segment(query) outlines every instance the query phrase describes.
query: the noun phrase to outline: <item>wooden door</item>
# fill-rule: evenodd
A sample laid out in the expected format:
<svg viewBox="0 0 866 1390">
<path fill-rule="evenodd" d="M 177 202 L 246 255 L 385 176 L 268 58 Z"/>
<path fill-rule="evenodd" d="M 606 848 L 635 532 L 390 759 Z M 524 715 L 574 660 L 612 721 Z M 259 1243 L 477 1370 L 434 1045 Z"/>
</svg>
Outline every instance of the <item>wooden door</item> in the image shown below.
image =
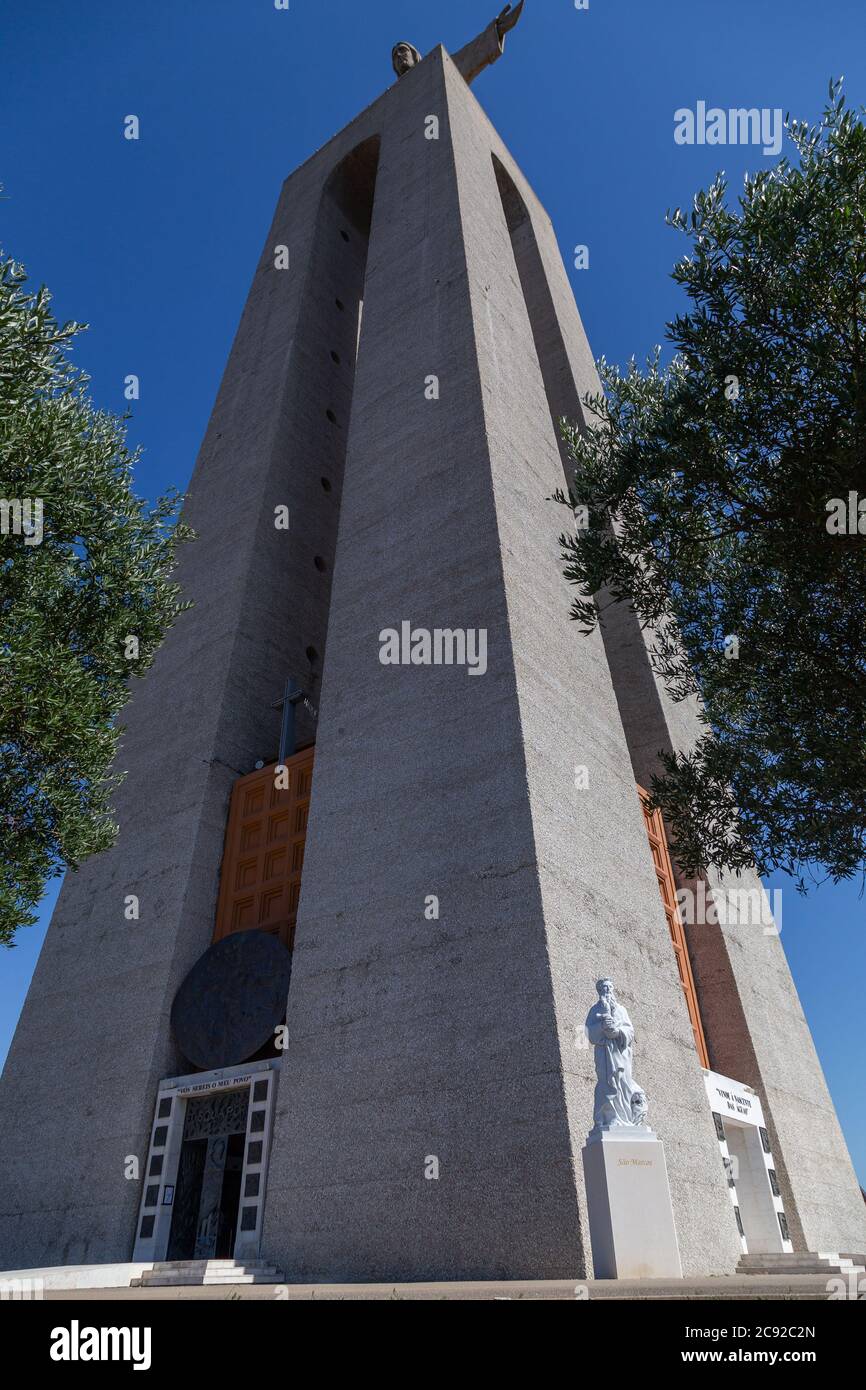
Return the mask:
<svg viewBox="0 0 866 1390">
<path fill-rule="evenodd" d="M 676 899 L 676 884 L 662 817 L 659 811 L 649 812 L 645 803 L 646 793 L 638 786 L 649 841 L 660 891 L 676 960 L 679 977 L 684 993 L 700 1062 L 704 1068 L 710 1069 L 709 1057 L 685 937 L 684 929 Z"/>
<path fill-rule="evenodd" d="M 234 932 L 256 928 L 278 936 L 288 948 L 292 948 L 298 905 L 311 789 L 314 748 L 306 749 L 286 760 L 287 788 L 275 787 L 275 763 L 238 779 L 232 790 L 221 875 L 214 942 Z"/>
</svg>

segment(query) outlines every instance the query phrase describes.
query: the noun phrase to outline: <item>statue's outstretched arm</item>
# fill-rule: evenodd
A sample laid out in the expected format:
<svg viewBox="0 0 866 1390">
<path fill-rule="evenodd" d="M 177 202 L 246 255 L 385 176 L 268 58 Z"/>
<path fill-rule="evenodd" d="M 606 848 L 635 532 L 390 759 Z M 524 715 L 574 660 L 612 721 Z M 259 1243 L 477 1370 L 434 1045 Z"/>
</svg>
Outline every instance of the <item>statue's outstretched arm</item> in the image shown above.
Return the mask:
<svg viewBox="0 0 866 1390">
<path fill-rule="evenodd" d="M 519 2 L 513 9 L 511 4 L 507 4 L 497 18 L 496 24 L 501 39 L 505 34 L 515 27 L 519 20 L 524 7 L 525 0 L 519 0 Z"/>
<path fill-rule="evenodd" d="M 456 65 L 467 82 L 471 83 L 478 74 L 500 58 L 504 50 L 505 35 L 513 29 L 519 20 L 523 11 L 525 0 L 521 0 L 514 8 L 511 4 L 506 5 L 497 18 L 493 20 L 481 34 L 453 56 Z"/>
</svg>

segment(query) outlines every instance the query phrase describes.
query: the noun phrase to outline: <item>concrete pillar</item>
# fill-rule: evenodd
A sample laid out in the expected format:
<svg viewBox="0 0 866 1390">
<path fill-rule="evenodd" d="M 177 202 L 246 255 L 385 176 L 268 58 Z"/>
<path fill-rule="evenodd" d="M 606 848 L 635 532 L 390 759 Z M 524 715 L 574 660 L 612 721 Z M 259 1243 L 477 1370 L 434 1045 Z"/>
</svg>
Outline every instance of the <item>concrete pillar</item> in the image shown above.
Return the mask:
<svg viewBox="0 0 866 1390">
<path fill-rule="evenodd" d="M 795 1247 L 802 1250 L 860 1250 L 866 1246 L 866 1208 L 781 942 L 767 907 L 757 922 L 686 926 L 689 951 L 713 1068 L 752 1086 L 761 1095 Z M 516 262 L 526 300 L 532 311 L 535 339 L 553 417 L 585 422 L 584 395 L 598 393 L 600 384 L 548 217 L 497 139 L 494 146 L 513 189 L 503 193 L 510 206 Z M 628 606 L 604 603 L 601 629 L 607 661 L 636 781 L 646 788 L 660 768 L 658 752 L 690 749 L 703 731 L 696 700 L 674 703 L 650 665 L 648 648 L 652 640 Z M 759 878 L 753 872 L 738 879 L 709 875 L 709 886 L 721 894 L 730 888 L 764 896 Z M 695 891 L 696 885 L 682 878 L 681 885 Z"/>
<path fill-rule="evenodd" d="M 366 246 L 364 204 L 380 111 L 375 105 L 287 180 L 261 256 L 191 483 L 184 515 L 199 537 L 182 551 L 179 579 L 194 608 L 181 616 L 122 718 L 126 729 L 118 765 L 129 774 L 115 801 L 120 834 L 116 847 L 67 875 L 5 1067 L 0 1095 L 0 1268 L 129 1259 L 132 1248 L 143 1171 L 158 1081 L 187 1068 L 173 1046 L 168 1015 L 178 984 L 211 940 L 229 794 L 235 778 L 277 754 L 280 715 L 274 708 L 290 672 L 316 695 L 325 639 Z M 140 920 L 125 920 L 125 898 L 139 896 Z M 276 530 L 274 508 L 289 507 L 290 531 Z M 289 270 L 275 269 L 276 247 L 289 248 Z M 298 737 L 310 739 L 315 729 L 300 715 Z"/>
<path fill-rule="evenodd" d="M 447 54 L 441 48 L 405 77 L 384 122 L 332 601 L 313 793 L 262 1247 L 294 1279 L 577 1277 L 589 1268 L 589 1241 L 579 1152 L 592 1121 L 593 1059 L 579 1043 L 598 974 L 613 974 L 638 1028 L 639 1068 L 668 1157 L 684 1266 L 690 1272 L 733 1269 L 739 1246 L 601 638 L 583 639 L 570 621 L 558 557 L 559 511 L 546 500 L 562 478 L 562 463 L 491 155 L 521 178 Z M 483 677 L 454 666 L 385 666 L 379 661 L 380 633 L 407 620 L 416 628 L 485 629 L 489 666 Z M 575 765 L 590 768 L 590 791 L 576 790 Z M 440 119 L 440 140 L 424 139 L 428 115 Z M 439 376 L 440 400 L 424 397 L 429 376 Z M 435 894 L 439 917 L 428 921 L 424 904 Z"/>
</svg>

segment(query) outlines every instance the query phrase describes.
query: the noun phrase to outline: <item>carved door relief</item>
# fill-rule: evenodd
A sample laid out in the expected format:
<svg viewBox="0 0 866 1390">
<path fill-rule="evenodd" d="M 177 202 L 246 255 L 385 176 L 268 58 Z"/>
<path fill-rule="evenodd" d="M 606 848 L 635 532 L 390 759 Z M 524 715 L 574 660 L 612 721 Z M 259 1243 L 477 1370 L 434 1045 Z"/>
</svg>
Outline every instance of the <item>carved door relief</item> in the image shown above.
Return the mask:
<svg viewBox="0 0 866 1390">
<path fill-rule="evenodd" d="M 710 1069 L 709 1056 L 694 981 L 687 949 L 684 929 L 676 898 L 676 884 L 662 816 L 659 811 L 649 812 L 645 803 L 648 794 L 638 786 L 654 866 L 676 960 L 680 983 L 684 993 L 701 1067 Z"/>
<path fill-rule="evenodd" d="M 245 1132 L 248 1106 L 248 1090 L 244 1088 L 191 1099 L 187 1105 L 183 1136 L 185 1141 L 210 1138 Z"/>
</svg>

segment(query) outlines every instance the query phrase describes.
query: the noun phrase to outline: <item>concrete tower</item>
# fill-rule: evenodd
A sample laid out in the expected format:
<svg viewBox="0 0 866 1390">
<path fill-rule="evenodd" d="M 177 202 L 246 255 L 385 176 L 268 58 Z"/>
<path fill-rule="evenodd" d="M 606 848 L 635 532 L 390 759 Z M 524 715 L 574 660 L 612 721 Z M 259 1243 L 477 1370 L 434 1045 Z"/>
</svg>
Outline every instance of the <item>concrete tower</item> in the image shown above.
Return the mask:
<svg viewBox="0 0 866 1390">
<path fill-rule="evenodd" d="M 580 396 L 598 383 L 550 221 L 471 92 L 468 81 L 503 48 L 494 26 L 454 59 L 438 46 L 285 182 L 195 470 L 185 515 L 199 538 L 183 551 L 181 580 L 194 606 L 177 624 L 127 712 L 117 846 L 66 877 L 1 1084 L 0 1265 L 7 1268 L 229 1253 L 266 1256 L 293 1279 L 578 1277 L 592 1271 L 580 1151 L 592 1121 L 593 1059 L 581 1029 L 597 975 L 613 976 L 638 1031 L 639 1071 L 666 1154 L 683 1270 L 690 1275 L 733 1271 L 742 1250 L 858 1250 L 866 1245 L 862 1200 L 778 937 L 764 924 L 682 928 L 669 898 L 674 881 L 661 828 L 646 821 L 636 784 L 648 784 L 659 749 L 687 746 L 699 730 L 695 710 L 672 704 L 650 670 L 644 638 L 627 609 L 587 638 L 570 622 L 557 545 L 562 515 L 547 499 L 564 478 L 556 418 L 581 418 Z M 188 972 L 249 930 L 268 933 L 293 953 L 282 1047 L 242 1044 L 230 1017 L 217 1066 L 185 1053 L 169 1015 Z M 286 789 L 275 785 L 279 700 L 290 675 L 303 689 Z M 200 991 L 200 1015 L 241 1007 L 217 969 L 214 992 Z M 409 650 L 411 663 L 387 661 L 392 629 Z M 730 1188 L 723 1156 L 738 1158 L 737 1186 Z M 129 894 L 139 897 L 139 920 L 124 917 Z"/>
</svg>

